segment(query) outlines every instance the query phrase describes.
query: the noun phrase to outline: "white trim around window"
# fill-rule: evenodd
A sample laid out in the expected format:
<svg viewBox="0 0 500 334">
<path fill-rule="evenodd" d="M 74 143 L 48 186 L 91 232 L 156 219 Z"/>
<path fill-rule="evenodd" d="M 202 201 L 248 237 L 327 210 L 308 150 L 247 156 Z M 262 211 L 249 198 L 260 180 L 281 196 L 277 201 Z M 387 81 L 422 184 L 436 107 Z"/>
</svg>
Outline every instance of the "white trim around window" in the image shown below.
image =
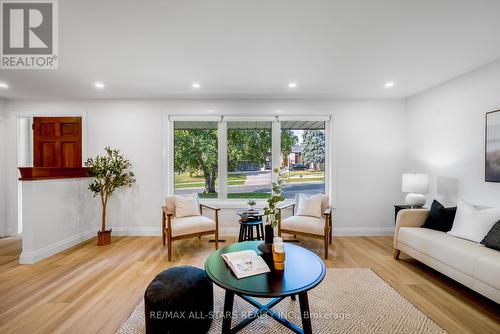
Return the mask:
<svg viewBox="0 0 500 334">
<path fill-rule="evenodd" d="M 273 169 L 281 166 L 281 121 L 325 121 L 325 194 L 329 195 L 332 202 L 335 200 L 335 191 L 332 189 L 335 182 L 333 165 L 335 149 L 334 137 L 333 132 L 334 128 L 331 120 L 331 116 L 264 116 L 250 117 L 242 116 L 195 116 L 191 115 L 187 116 L 165 115 L 163 120 L 165 129 L 163 157 L 165 171 L 163 183 L 166 187 L 165 196 L 172 196 L 174 193 L 174 122 L 177 121 L 214 121 L 218 122 L 218 199 L 206 199 L 202 201 L 208 203 L 212 202 L 217 204 L 226 208 L 241 207 L 247 200 L 235 199 L 227 199 L 227 192 L 227 122 L 234 121 L 268 121 L 272 122 L 272 165 Z M 261 205 L 265 204 L 266 200 L 257 200 L 257 204 Z M 273 172 L 273 181 L 275 176 Z"/>
</svg>

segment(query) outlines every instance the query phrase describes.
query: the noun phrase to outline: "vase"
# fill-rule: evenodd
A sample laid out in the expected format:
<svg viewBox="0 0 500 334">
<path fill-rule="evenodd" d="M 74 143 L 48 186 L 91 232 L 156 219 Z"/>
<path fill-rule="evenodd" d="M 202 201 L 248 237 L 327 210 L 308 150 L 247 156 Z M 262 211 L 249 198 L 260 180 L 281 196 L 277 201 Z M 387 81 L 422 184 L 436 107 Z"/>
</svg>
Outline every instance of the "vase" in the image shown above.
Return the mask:
<svg viewBox="0 0 500 334">
<path fill-rule="evenodd" d="M 264 242 L 261 243 L 258 247 L 258 248 L 262 253 L 262 257 L 266 263 L 267 263 L 270 268 L 273 268 L 273 258 L 272 247 L 274 235 L 274 228 L 270 225 L 265 224 L 264 235 Z"/>
<path fill-rule="evenodd" d="M 111 242 L 111 235 L 112 229 L 108 230 L 102 231 L 99 231 L 97 232 L 98 236 L 97 241 L 97 245 L 100 246 L 105 246 L 110 244 Z"/>
</svg>

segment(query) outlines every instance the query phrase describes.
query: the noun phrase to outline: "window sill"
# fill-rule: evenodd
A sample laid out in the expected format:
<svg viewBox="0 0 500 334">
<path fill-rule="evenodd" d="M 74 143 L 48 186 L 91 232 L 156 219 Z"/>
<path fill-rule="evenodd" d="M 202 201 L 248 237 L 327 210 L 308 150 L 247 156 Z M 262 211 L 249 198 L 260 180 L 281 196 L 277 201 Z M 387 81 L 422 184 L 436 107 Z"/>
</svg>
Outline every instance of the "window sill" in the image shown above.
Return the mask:
<svg viewBox="0 0 500 334">
<path fill-rule="evenodd" d="M 68 168 L 58 168 L 36 167 L 19 167 L 19 169 L 21 176 L 19 179 L 21 181 L 28 181 L 41 180 L 58 179 L 81 178 L 88 177 L 88 171 L 86 167 Z"/>
</svg>

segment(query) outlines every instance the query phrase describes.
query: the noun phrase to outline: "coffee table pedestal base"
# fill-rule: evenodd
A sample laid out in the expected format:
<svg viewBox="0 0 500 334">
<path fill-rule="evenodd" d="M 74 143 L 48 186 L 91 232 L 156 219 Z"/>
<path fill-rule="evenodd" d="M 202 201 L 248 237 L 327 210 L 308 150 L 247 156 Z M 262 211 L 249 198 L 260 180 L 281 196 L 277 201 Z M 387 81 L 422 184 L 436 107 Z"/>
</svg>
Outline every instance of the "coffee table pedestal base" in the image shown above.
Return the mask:
<svg viewBox="0 0 500 334">
<path fill-rule="evenodd" d="M 307 292 L 300 293 L 298 294 L 299 298 L 300 311 L 302 322 L 302 329 L 296 325 L 282 317 L 270 309 L 288 297 L 280 297 L 271 299 L 271 301 L 266 304 L 261 304 L 254 299 L 248 296 L 237 294 L 241 298 L 258 309 L 254 312 L 235 326 L 236 327 L 231 328 L 232 313 L 235 293 L 227 290 L 225 293 L 224 312 L 222 330 L 222 334 L 229 334 L 236 333 L 264 314 L 268 315 L 272 318 L 291 330 L 296 333 L 303 334 L 312 334 L 312 330 L 309 306 Z M 295 300 L 295 295 L 293 295 L 291 300 Z"/>
</svg>

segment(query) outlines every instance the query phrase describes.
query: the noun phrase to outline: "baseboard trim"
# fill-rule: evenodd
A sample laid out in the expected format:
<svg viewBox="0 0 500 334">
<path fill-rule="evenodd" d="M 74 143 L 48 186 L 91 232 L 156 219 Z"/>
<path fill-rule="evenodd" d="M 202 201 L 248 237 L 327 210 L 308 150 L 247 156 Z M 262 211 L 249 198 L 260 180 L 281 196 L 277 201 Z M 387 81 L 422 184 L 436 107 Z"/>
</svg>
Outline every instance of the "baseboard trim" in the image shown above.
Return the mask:
<svg viewBox="0 0 500 334">
<path fill-rule="evenodd" d="M 19 260 L 19 264 L 33 264 L 43 260 L 49 257 L 65 250 L 89 239 L 95 236 L 96 231 L 92 230 L 93 231 L 85 231 L 62 240 L 51 244 L 42 248 L 38 250 L 32 251 L 22 251 Z"/>
</svg>

